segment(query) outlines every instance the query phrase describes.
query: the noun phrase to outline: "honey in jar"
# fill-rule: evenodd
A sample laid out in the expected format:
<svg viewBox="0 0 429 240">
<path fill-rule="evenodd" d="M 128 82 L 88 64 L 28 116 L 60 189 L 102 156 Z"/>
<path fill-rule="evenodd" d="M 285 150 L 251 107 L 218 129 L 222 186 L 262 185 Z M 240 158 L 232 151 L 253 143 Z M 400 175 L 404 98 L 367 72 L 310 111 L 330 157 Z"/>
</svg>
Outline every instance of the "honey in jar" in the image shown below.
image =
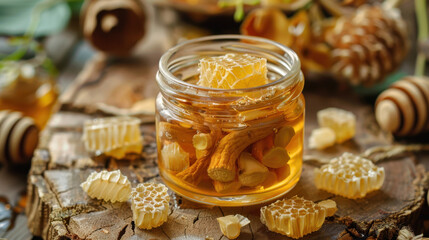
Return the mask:
<svg viewBox="0 0 429 240">
<path fill-rule="evenodd" d="M 51 115 L 58 96 L 58 92 L 52 74 L 42 67 L 42 64 L 45 59 L 44 55 L 37 55 L 33 58 L 16 61 L 3 61 L 0 67 L 0 110 L 4 109 L 21 112 L 26 116 L 28 116 L 34 119 L 35 123 L 39 128 L 43 128 Z"/>
<path fill-rule="evenodd" d="M 170 49 L 161 58 L 157 80 L 160 90 L 156 103 L 156 123 L 159 171 L 164 181 L 172 190 L 188 199 L 206 204 L 224 206 L 241 206 L 265 202 L 283 195 L 293 188 L 300 178 L 302 167 L 303 137 L 305 103 L 302 93 L 304 81 L 300 68 L 299 60 L 294 52 L 287 47 L 266 39 L 235 35 L 218 35 L 188 41 Z"/>
</svg>

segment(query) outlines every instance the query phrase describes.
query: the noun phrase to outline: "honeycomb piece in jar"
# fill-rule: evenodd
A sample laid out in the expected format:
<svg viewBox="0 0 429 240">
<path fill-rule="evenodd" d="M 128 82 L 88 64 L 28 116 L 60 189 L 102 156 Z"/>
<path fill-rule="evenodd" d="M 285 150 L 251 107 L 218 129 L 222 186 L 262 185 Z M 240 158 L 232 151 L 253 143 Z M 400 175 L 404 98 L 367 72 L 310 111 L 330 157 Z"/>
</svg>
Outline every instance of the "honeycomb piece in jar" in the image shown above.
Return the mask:
<svg viewBox="0 0 429 240">
<path fill-rule="evenodd" d="M 314 129 L 311 133 L 311 135 L 309 139 L 309 147 L 312 149 L 317 149 L 321 150 L 335 145 L 336 140 L 336 136 L 334 131 L 330 128 L 324 127 L 316 129 Z"/>
<path fill-rule="evenodd" d="M 93 152 L 98 155 L 104 153 L 105 155 L 114 157 L 119 159 L 124 157 L 128 153 L 140 153 L 143 147 L 142 140 L 143 142 L 139 127 L 140 121 L 138 118 L 130 117 L 108 117 L 106 118 L 99 118 L 87 121 L 84 123 L 83 136 L 85 147 L 88 151 Z"/>
<path fill-rule="evenodd" d="M 249 224 L 250 220 L 247 218 L 239 214 L 235 214 L 237 215 L 229 215 L 222 217 L 217 218 L 221 231 L 228 239 L 236 239 L 240 234 L 241 228 Z"/>
<path fill-rule="evenodd" d="M 355 136 L 356 128 L 356 116 L 351 112 L 342 109 L 336 108 L 327 108 L 317 112 L 317 117 L 320 127 L 324 127 L 331 128 L 335 133 L 337 143 L 341 143 L 350 139 Z"/>
<path fill-rule="evenodd" d="M 262 223 L 266 225 L 269 230 L 275 232 L 282 234 L 295 239 L 300 238 L 309 233 L 319 230 L 325 221 L 326 213 L 326 208 L 318 205 L 311 201 L 295 196 L 289 199 L 278 200 L 270 205 L 262 207 L 260 218 Z"/>
<path fill-rule="evenodd" d="M 117 170 L 109 172 L 105 170 L 99 172 L 92 172 L 88 177 L 85 182 L 81 184 L 82 189 L 92 198 L 113 202 L 124 202 L 128 200 L 131 192 L 131 186 L 130 182 L 127 177 L 121 174 L 120 170 Z"/>
<path fill-rule="evenodd" d="M 315 183 L 317 188 L 351 199 L 361 198 L 365 197 L 367 193 L 380 189 L 383 184 L 385 176 L 384 167 L 378 167 L 369 160 L 350 153 L 345 153 L 341 156 L 333 159 L 328 163 L 319 168 L 314 169 Z"/>
<path fill-rule="evenodd" d="M 131 206 L 133 214 L 133 219 L 137 227 L 148 230 L 154 228 L 161 226 L 165 222 L 167 221 L 169 210 L 169 205 L 170 197 L 167 192 L 167 188 L 164 184 L 150 183 L 142 183 L 137 185 L 137 187 L 132 189 L 131 196 Z"/>
<path fill-rule="evenodd" d="M 172 171 L 181 171 L 189 167 L 190 163 L 189 157 L 189 153 L 188 153 L 182 149 L 180 145 L 176 142 L 175 142 L 164 145 L 161 151 L 161 160 L 165 168 Z"/>
<path fill-rule="evenodd" d="M 207 57 L 200 60 L 199 65 L 200 76 L 197 85 L 211 88 L 224 89 L 238 89 L 249 88 L 263 85 L 268 83 L 267 72 L 267 60 L 264 58 L 255 57 L 248 54 L 241 54 L 229 53 L 225 55 L 213 57 Z"/>
</svg>

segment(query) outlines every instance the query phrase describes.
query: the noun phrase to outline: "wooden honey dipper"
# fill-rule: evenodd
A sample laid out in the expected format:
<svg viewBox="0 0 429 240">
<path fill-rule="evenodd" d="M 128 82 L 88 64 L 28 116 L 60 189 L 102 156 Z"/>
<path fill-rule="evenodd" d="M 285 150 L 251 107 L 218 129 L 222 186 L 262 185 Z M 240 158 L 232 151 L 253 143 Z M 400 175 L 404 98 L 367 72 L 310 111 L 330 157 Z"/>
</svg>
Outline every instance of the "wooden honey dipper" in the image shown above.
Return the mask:
<svg viewBox="0 0 429 240">
<path fill-rule="evenodd" d="M 39 135 L 39 131 L 32 118 L 26 117 L 18 112 L 12 112 L 5 110 L 0 112 L 0 163 L 3 163 L 7 165 L 17 165 L 29 163 L 36 147 L 37 147 Z"/>
<path fill-rule="evenodd" d="M 429 130 L 429 77 L 422 77 L 408 76 L 393 84 L 386 90 L 380 94 L 375 103 L 375 111 L 376 119 L 381 128 L 398 136 L 407 136 L 416 135 Z"/>
</svg>

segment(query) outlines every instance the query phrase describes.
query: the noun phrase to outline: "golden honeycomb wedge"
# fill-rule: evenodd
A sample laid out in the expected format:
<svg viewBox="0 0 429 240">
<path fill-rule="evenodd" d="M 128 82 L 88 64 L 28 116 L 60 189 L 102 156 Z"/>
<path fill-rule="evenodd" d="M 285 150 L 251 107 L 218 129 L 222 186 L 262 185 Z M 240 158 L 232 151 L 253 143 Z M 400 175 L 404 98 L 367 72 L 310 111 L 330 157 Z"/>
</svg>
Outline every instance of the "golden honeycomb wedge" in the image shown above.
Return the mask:
<svg viewBox="0 0 429 240">
<path fill-rule="evenodd" d="M 341 143 L 350 139 L 355 136 L 356 128 L 356 116 L 351 112 L 342 109 L 336 108 L 327 108 L 317 112 L 317 117 L 320 127 L 324 127 L 331 128 L 335 133 L 337 143 Z"/>
<path fill-rule="evenodd" d="M 222 217 L 217 218 L 221 231 L 228 239 L 236 239 L 240 234 L 241 228 L 245 226 L 250 223 L 250 220 L 242 215 L 237 214 L 235 215 L 229 215 Z"/>
<path fill-rule="evenodd" d="M 260 58 L 246 54 L 241 54 L 229 53 L 224 56 L 209 57 L 201 59 L 199 64 L 200 76 L 199 80 L 197 84 L 206 87 L 222 89 L 236 89 L 249 88 L 263 85 L 268 83 L 267 72 L 267 60 L 263 58 Z"/>
<path fill-rule="evenodd" d="M 128 200 L 131 192 L 131 185 L 127 177 L 121 174 L 119 170 L 109 172 L 104 170 L 100 172 L 94 172 L 90 174 L 86 181 L 81 184 L 82 189 L 92 198 L 108 201 L 115 202 L 124 202 Z"/>
<path fill-rule="evenodd" d="M 323 127 L 322 128 L 314 129 L 311 133 L 311 135 L 309 139 L 309 147 L 312 149 L 317 149 L 321 150 L 335 145 L 336 137 L 335 133 L 331 128 Z"/>
<path fill-rule="evenodd" d="M 87 121 L 84 123 L 83 139 L 87 150 L 98 154 L 103 154 L 117 158 L 123 158 L 128 153 L 140 153 L 142 150 L 142 138 L 139 127 L 140 121 L 138 118 L 130 117 L 110 117 L 106 118 L 99 118 Z"/>
<path fill-rule="evenodd" d="M 279 233 L 295 239 L 300 238 L 309 233 L 319 230 L 324 223 L 327 211 L 324 207 L 318 205 L 311 201 L 295 196 L 289 199 L 278 200 L 270 205 L 261 208 L 261 214 L 260 218 L 262 223 L 266 225 L 270 231 Z"/>
<path fill-rule="evenodd" d="M 315 185 L 320 189 L 351 199 L 361 198 L 365 197 L 367 193 L 381 188 L 383 184 L 385 176 L 384 167 L 378 167 L 369 160 L 350 153 L 344 153 L 342 156 L 332 159 L 329 163 L 324 165 L 320 168 L 316 168 L 314 172 L 315 180 Z"/>
<path fill-rule="evenodd" d="M 167 221 L 169 210 L 169 205 L 170 197 L 167 192 L 167 188 L 164 184 L 148 183 L 140 183 L 137 187 L 132 189 L 131 196 L 131 206 L 133 214 L 133 219 L 135 222 L 136 226 L 142 229 L 150 229 L 155 228 L 160 226 Z"/>
</svg>

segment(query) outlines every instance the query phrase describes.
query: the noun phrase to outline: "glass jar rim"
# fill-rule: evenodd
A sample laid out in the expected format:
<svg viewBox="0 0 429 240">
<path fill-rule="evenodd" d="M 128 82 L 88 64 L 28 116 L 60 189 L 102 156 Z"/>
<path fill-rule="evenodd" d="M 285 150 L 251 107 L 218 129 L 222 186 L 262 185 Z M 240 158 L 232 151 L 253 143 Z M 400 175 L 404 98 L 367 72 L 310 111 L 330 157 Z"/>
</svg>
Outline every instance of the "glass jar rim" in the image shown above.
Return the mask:
<svg viewBox="0 0 429 240">
<path fill-rule="evenodd" d="M 301 73 L 300 65 L 300 61 L 296 53 L 291 49 L 282 44 L 265 38 L 233 34 L 229 34 L 225 35 L 215 35 L 203 37 L 185 41 L 176 45 L 165 52 L 160 59 L 159 64 L 159 73 L 168 78 L 175 84 L 200 90 L 201 91 L 209 91 L 213 93 L 231 93 L 239 91 L 242 92 L 251 92 L 277 85 L 286 81 L 295 79 Z M 267 44 L 271 45 L 284 52 L 281 56 L 289 56 L 290 69 L 287 73 L 274 81 L 263 85 L 249 88 L 231 89 L 226 89 L 212 88 L 200 86 L 183 81 L 175 76 L 168 70 L 168 62 L 173 55 L 182 48 L 188 45 L 208 41 L 212 41 L 215 40 L 245 40 Z"/>
</svg>

